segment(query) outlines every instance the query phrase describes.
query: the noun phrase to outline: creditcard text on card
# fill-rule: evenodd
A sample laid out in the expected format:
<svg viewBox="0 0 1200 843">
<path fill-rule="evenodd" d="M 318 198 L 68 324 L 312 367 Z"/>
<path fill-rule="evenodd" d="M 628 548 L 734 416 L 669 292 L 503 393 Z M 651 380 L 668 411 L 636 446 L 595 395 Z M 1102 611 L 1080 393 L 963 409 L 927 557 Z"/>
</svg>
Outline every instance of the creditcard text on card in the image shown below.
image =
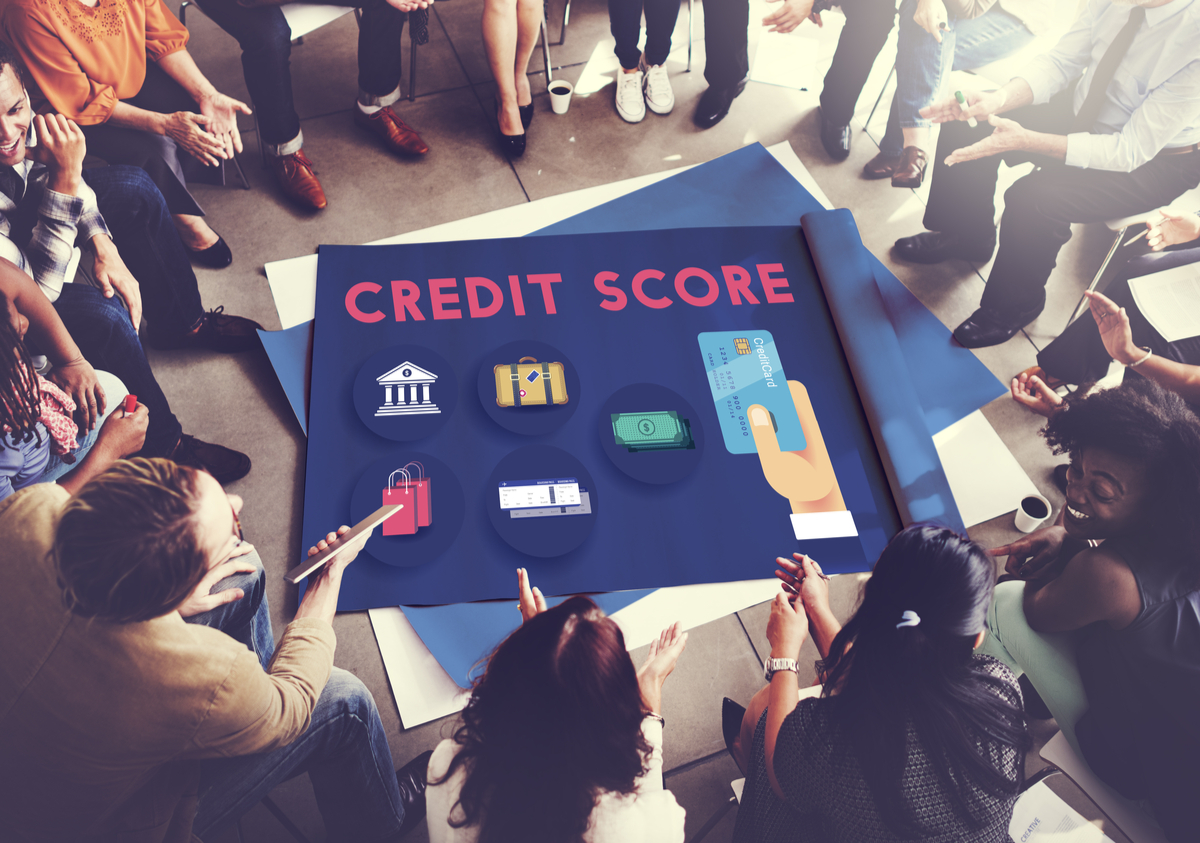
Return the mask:
<svg viewBox="0 0 1200 843">
<path fill-rule="evenodd" d="M 768 331 L 751 329 L 742 331 L 704 332 L 697 336 L 726 449 L 732 454 L 753 454 L 756 450 L 746 409 L 755 403 L 764 407 L 772 414 L 780 450 L 799 451 L 805 449 L 806 443 L 772 335 Z"/>
</svg>

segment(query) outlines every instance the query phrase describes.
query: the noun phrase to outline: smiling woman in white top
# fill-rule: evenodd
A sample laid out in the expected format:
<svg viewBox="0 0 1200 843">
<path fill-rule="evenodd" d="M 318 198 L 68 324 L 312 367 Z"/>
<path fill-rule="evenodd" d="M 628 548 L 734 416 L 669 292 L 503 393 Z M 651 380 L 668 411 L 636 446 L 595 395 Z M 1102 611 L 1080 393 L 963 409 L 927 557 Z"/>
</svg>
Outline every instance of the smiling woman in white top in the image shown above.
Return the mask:
<svg viewBox="0 0 1200 843">
<path fill-rule="evenodd" d="M 663 632 L 640 669 L 634 669 L 620 629 L 588 597 L 572 597 L 550 610 L 523 570 L 519 572 L 523 624 L 493 651 L 452 739 L 443 740 L 434 753 L 428 769 L 427 816 L 430 843 L 488 843 L 519 840 L 528 843 L 683 843 L 685 812 L 663 786 L 661 689 L 688 640 L 677 623 Z"/>
</svg>

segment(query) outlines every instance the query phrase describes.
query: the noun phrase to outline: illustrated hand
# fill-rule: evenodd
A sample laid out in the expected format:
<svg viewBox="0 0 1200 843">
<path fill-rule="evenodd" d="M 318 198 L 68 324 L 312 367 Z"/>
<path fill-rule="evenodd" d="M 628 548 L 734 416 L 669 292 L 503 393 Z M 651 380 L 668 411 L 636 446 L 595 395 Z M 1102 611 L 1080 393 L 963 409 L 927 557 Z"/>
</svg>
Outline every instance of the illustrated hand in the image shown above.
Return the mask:
<svg viewBox="0 0 1200 843">
<path fill-rule="evenodd" d="M 55 365 L 47 378 L 58 386 L 73 399 L 77 407 L 76 414 L 82 430 L 89 431 L 94 428 L 99 415 L 104 412 L 106 405 L 106 396 L 93 367 L 82 356 L 70 363 Z"/>
<path fill-rule="evenodd" d="M 149 410 L 144 404 L 138 403 L 133 413 L 125 413 L 121 410 L 115 411 L 108 416 L 98 435 L 95 448 L 107 453 L 114 461 L 137 452 L 143 447 L 149 419 Z"/>
<path fill-rule="evenodd" d="M 354 560 L 365 545 L 373 533 L 374 527 L 354 539 L 346 549 L 325 564 L 324 568 L 320 571 L 320 576 L 333 575 L 338 575 Z M 340 537 L 347 533 L 352 528 L 342 525 L 335 533 L 331 532 L 315 546 L 311 547 L 307 553 L 310 557 L 326 549 Z"/>
<path fill-rule="evenodd" d="M 913 19 L 919 26 L 927 32 L 940 44 L 942 40 L 942 30 L 948 26 L 948 12 L 942 0 L 919 0 L 916 12 Z"/>
<path fill-rule="evenodd" d="M 210 594 L 212 587 L 225 578 L 240 573 L 249 573 L 256 570 L 256 564 L 239 561 L 239 557 L 245 556 L 254 549 L 252 545 L 244 542 L 233 549 L 229 559 L 209 570 L 205 576 L 178 609 L 181 616 L 186 618 L 201 614 L 222 605 L 242 599 L 245 595 L 241 588 L 229 588 Z"/>
<path fill-rule="evenodd" d="M 813 0 L 782 0 L 782 5 L 774 13 L 763 18 L 762 25 L 770 27 L 769 32 L 789 33 L 797 28 L 804 20 L 812 17 Z M 767 0 L 772 3 L 779 2 L 781 0 Z"/>
<path fill-rule="evenodd" d="M 38 115 L 33 118 L 38 144 L 28 149 L 28 154 L 32 159 L 47 166 L 49 170 L 48 176 L 50 189 L 70 195 L 77 195 L 82 176 L 82 164 L 86 154 L 86 142 L 82 131 L 74 122 L 60 114 Z"/>
<path fill-rule="evenodd" d="M 1163 218 L 1156 222 L 1147 222 L 1148 229 L 1147 242 L 1152 251 L 1160 251 L 1169 246 L 1192 241 L 1200 238 L 1200 216 L 1193 214 L 1180 214 L 1168 208 L 1161 208 L 1158 212 Z"/>
<path fill-rule="evenodd" d="M 1134 344 L 1131 325 L 1126 310 L 1104 295 L 1093 291 L 1086 291 L 1085 295 L 1089 301 L 1089 309 L 1097 325 L 1104 347 L 1111 357 L 1126 365 L 1143 357 L 1146 353 Z"/>
<path fill-rule="evenodd" d="M 666 679 L 674 669 L 680 656 L 686 647 L 688 634 L 682 631 L 680 623 L 676 622 L 661 632 L 659 639 L 652 641 L 646 660 L 637 672 L 638 682 L 645 708 L 655 714 L 661 714 L 661 690 Z"/>
<path fill-rule="evenodd" d="M 1050 574 L 1054 563 L 1060 554 L 1067 533 L 1062 526 L 1055 525 L 1041 528 L 1016 541 L 989 551 L 992 556 L 1008 556 L 1005 568 L 1006 572 L 1019 578 L 1027 580 L 1044 578 Z"/>
<path fill-rule="evenodd" d="M 787 658 L 798 659 L 801 647 L 808 633 L 808 618 L 802 607 L 792 604 L 786 591 L 781 590 L 773 601 L 767 627 L 766 634 L 771 646 L 771 656 L 775 658 Z"/>
<path fill-rule="evenodd" d="M 846 509 L 806 388 L 800 382 L 788 380 L 789 387 L 806 442 L 805 450 L 798 452 L 784 452 L 780 450 L 769 413 L 762 405 L 752 405 L 747 408 L 747 415 L 764 475 L 770 486 L 790 502 L 794 513 L 809 512 L 832 512 Z"/>
<path fill-rule="evenodd" d="M 207 131 L 222 143 L 225 155 L 220 156 L 228 159 L 232 158 L 235 152 L 241 152 L 243 148 L 235 116 L 239 112 L 249 116 L 252 112 L 247 105 L 220 93 L 215 93 L 200 99 L 199 105 L 201 115 L 207 118 Z"/>
<path fill-rule="evenodd" d="M 547 604 L 539 589 L 530 587 L 527 570 L 523 568 L 518 568 L 519 607 L 523 623 L 547 610 Z"/>
<path fill-rule="evenodd" d="M 142 314 L 142 304 L 139 285 L 126 266 L 112 242 L 106 235 L 96 235 L 93 239 L 96 250 L 93 274 L 99 284 L 105 298 L 111 298 L 115 292 L 120 293 L 126 304 L 135 332 L 140 325 Z"/>
<path fill-rule="evenodd" d="M 227 153 L 224 140 L 206 130 L 210 118 L 202 114 L 184 111 L 180 111 L 165 115 L 164 132 L 183 149 L 206 165 L 214 166 L 219 163 L 219 159 L 230 158 L 231 154 Z"/>
<path fill-rule="evenodd" d="M 991 135 L 976 143 L 956 150 L 944 160 L 947 166 L 1026 148 L 1027 142 L 1027 132 L 1018 122 L 992 114 L 986 120 L 994 129 Z"/>
<path fill-rule="evenodd" d="M 1000 111 L 1008 100 L 1002 89 L 987 92 L 963 91 L 966 106 L 959 104 L 956 97 L 952 95 L 919 111 L 920 115 L 938 124 L 957 120 L 965 121 L 970 117 L 983 120 Z"/>
<path fill-rule="evenodd" d="M 1011 381 L 1010 388 L 1013 400 L 1040 415 L 1049 418 L 1063 405 L 1064 400 L 1046 385 L 1044 381 L 1036 375 L 1028 375 L 1023 372 Z"/>
</svg>

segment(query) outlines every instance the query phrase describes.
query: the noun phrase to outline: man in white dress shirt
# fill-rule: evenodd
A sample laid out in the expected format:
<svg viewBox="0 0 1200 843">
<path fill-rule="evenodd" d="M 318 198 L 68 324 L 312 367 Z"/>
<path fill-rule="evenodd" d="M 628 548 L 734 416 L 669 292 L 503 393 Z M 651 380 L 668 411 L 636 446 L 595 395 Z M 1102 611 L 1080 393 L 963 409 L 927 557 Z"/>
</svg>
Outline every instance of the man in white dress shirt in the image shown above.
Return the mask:
<svg viewBox="0 0 1200 843">
<path fill-rule="evenodd" d="M 1005 207 L 999 228 L 999 249 L 979 308 L 953 332 L 957 341 L 970 349 L 1001 344 L 1034 320 L 1045 305 L 1045 285 L 1060 248 L 1071 238 L 1071 223 L 1097 222 L 1145 212 L 1167 204 L 1200 182 L 1200 4 L 1196 0 L 1088 0 L 1082 14 L 1053 50 L 1037 58 L 998 91 L 967 93 L 964 107 L 951 98 L 922 111 L 922 115 L 943 123 L 924 222 L 927 232 L 897 240 L 894 256 L 917 263 L 936 263 L 953 257 L 986 263 L 996 246 L 994 196 L 999 164 L 1034 161 L 1040 168 L 1016 181 L 1005 195 Z M 972 129 L 967 118 L 978 118 L 978 126 Z"/>
</svg>

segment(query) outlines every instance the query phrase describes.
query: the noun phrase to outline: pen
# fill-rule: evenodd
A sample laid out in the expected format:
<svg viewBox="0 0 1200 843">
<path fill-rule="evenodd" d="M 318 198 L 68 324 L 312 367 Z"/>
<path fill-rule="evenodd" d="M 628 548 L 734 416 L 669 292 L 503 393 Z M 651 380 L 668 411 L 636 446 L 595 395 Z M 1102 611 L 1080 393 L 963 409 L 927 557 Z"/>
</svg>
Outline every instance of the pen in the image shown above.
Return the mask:
<svg viewBox="0 0 1200 843">
<path fill-rule="evenodd" d="M 124 398 L 123 417 L 127 416 L 135 411 L 137 406 L 137 395 L 129 394 Z"/>
<path fill-rule="evenodd" d="M 1147 228 L 1137 235 L 1131 238 L 1122 245 L 1124 246 L 1128 246 L 1144 237 L 1146 237 L 1150 230 Z"/>
<path fill-rule="evenodd" d="M 957 101 L 961 106 L 966 107 L 966 102 L 965 97 L 961 91 L 956 91 L 955 96 Z M 969 127 L 974 128 L 978 126 L 977 120 L 972 116 L 967 116 L 967 122 Z"/>
</svg>

